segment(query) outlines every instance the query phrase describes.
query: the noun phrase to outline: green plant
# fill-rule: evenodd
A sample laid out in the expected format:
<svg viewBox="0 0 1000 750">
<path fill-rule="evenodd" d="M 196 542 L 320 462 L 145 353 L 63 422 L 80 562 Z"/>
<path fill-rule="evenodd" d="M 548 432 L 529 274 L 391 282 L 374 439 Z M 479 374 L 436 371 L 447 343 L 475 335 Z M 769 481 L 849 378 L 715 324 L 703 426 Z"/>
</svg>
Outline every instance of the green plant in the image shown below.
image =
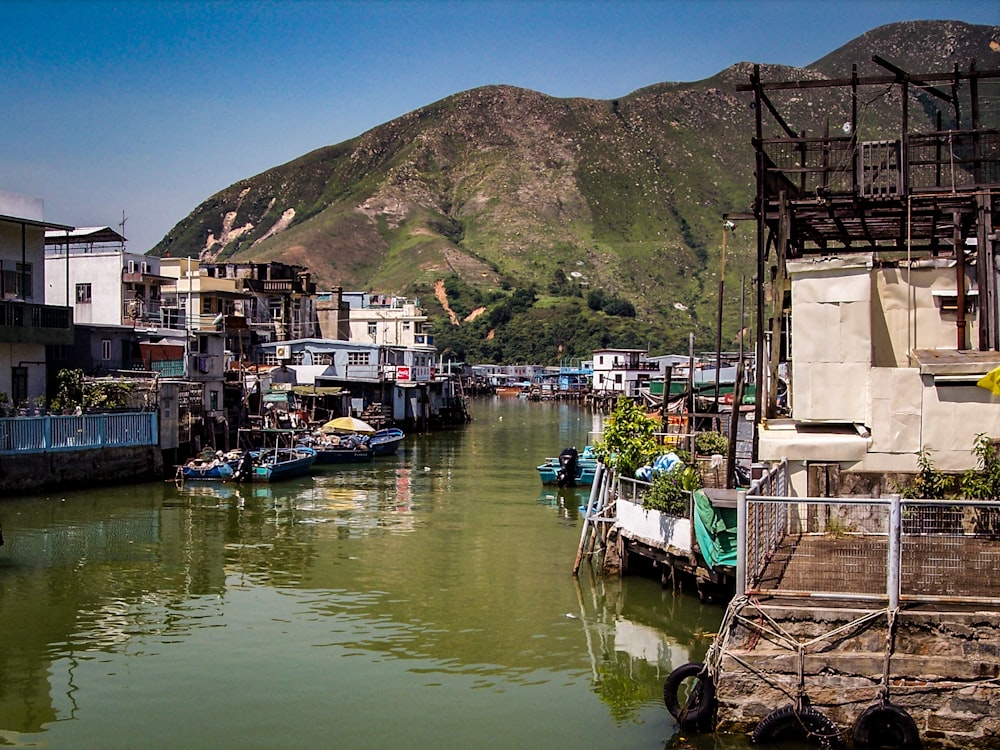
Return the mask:
<svg viewBox="0 0 1000 750">
<path fill-rule="evenodd" d="M 51 402 L 52 408 L 57 410 L 68 409 L 83 405 L 83 371 L 79 369 L 61 369 L 56 376 L 56 382 L 57 386 L 56 393 Z"/>
<path fill-rule="evenodd" d="M 717 454 L 726 455 L 728 450 L 728 438 L 720 432 L 710 431 L 700 433 L 695 436 L 694 443 L 696 453 L 702 455 L 710 455 Z"/>
<path fill-rule="evenodd" d="M 634 477 L 636 469 L 646 463 L 658 453 L 658 447 L 654 439 L 655 422 L 644 414 L 638 404 L 625 397 L 620 397 L 605 426 L 601 439 L 595 441 L 594 449 L 597 456 L 603 463 L 627 477 Z"/>
<path fill-rule="evenodd" d="M 695 468 L 678 463 L 670 471 L 657 473 L 643 496 L 643 507 L 648 510 L 656 510 L 672 515 L 686 516 L 688 512 L 690 493 L 702 487 L 700 476 Z"/>
<path fill-rule="evenodd" d="M 909 499 L 940 499 L 946 496 L 951 486 L 951 479 L 945 474 L 935 469 L 929 453 L 924 449 L 920 454 L 918 460 L 919 472 L 911 482 L 901 490 L 901 497 Z"/>
<path fill-rule="evenodd" d="M 961 492 L 965 498 L 996 501 L 1000 499 L 1000 456 L 993 440 L 984 433 L 980 433 L 976 437 L 972 451 L 977 458 L 978 470 L 969 470 L 962 477 L 960 484 Z"/>
</svg>

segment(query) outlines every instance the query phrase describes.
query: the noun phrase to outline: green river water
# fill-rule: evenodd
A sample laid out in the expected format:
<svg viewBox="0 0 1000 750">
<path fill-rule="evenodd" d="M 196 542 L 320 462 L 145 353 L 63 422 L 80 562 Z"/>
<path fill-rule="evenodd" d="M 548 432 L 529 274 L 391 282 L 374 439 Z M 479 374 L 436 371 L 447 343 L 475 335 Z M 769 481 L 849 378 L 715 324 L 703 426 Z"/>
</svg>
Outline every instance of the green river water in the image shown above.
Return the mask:
<svg viewBox="0 0 1000 750">
<path fill-rule="evenodd" d="M 584 446 L 596 418 L 579 406 L 485 397 L 472 402 L 473 423 L 462 429 L 408 437 L 397 455 L 365 465 L 316 467 L 308 477 L 273 485 L 148 484 L 0 499 L 0 519 L 7 544 L 0 549 L 0 747 L 86 748 L 566 748 L 635 749 L 687 745 L 662 703 L 662 683 L 673 667 L 702 658 L 724 610 L 640 577 L 597 579 L 585 564 L 578 579 L 572 573 L 587 490 L 542 489 L 534 465 L 568 445 Z M 698 747 L 719 747 L 722 740 L 702 738 Z"/>
</svg>

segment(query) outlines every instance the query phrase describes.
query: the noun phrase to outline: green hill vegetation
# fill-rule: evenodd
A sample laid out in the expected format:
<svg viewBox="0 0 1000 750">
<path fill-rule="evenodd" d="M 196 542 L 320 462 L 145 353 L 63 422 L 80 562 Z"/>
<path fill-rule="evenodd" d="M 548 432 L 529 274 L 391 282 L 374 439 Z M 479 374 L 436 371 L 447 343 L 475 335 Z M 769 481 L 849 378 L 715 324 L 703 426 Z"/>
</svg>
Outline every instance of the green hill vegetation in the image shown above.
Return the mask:
<svg viewBox="0 0 1000 750">
<path fill-rule="evenodd" d="M 459 93 L 414 111 L 342 143 L 320 149 L 231 186 L 210 197 L 173 228 L 151 252 L 214 261 L 281 261 L 308 267 L 319 286 L 417 296 L 433 320 L 438 350 L 471 361 L 557 363 L 587 356 L 600 346 L 648 347 L 653 353 L 686 350 L 690 332 L 700 348 L 714 348 L 724 215 L 749 215 L 754 189 L 751 141 L 755 121 L 751 94 L 736 89 L 747 82 L 753 65 L 743 62 L 699 83 L 658 83 L 615 100 L 561 99 L 509 86 L 491 86 Z M 875 53 L 915 72 L 944 71 L 977 58 L 980 68 L 1000 67 L 1000 56 L 988 47 L 1000 29 L 952 22 L 921 22 L 882 26 L 803 69 L 761 66 L 765 81 L 849 75 L 852 63 L 869 75 Z M 727 237 L 723 347 L 736 347 L 742 290 L 752 284 L 756 243 L 753 223 L 744 223 Z M 781 105 L 796 129 L 817 133 L 850 119 L 849 90 L 818 89 L 785 94 Z M 871 136 L 899 123 L 888 123 L 884 101 L 865 102 L 865 126 Z M 454 323 L 434 291 L 443 280 Z"/>
</svg>

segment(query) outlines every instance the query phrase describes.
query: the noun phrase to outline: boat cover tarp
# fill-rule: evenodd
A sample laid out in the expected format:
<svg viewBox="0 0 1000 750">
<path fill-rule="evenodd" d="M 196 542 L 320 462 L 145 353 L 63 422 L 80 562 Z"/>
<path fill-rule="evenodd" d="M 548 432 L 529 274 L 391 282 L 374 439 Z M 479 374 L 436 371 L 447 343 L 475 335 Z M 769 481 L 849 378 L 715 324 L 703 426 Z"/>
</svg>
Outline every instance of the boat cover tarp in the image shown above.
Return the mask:
<svg viewBox="0 0 1000 750">
<path fill-rule="evenodd" d="M 709 567 L 726 566 L 735 566 L 737 555 L 737 510 L 733 508 L 716 508 L 703 490 L 696 490 L 694 494 L 694 525 L 696 537 L 703 556 Z"/>
</svg>

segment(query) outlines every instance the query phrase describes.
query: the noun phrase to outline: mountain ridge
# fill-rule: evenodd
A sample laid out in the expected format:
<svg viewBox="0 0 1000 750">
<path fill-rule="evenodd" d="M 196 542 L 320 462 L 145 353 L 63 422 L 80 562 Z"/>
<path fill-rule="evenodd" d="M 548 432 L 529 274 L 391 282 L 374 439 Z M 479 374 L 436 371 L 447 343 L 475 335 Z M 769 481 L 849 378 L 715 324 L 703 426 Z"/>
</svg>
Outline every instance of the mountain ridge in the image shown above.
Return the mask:
<svg viewBox="0 0 1000 750">
<path fill-rule="evenodd" d="M 555 362 L 612 344 L 677 348 L 691 331 L 703 346 L 714 339 L 723 214 L 747 214 L 753 198 L 752 95 L 736 88 L 748 82 L 754 64 L 741 61 L 700 82 L 652 84 L 615 99 L 560 98 L 508 85 L 485 86 L 453 94 L 335 145 L 323 147 L 223 189 L 194 209 L 149 252 L 217 261 L 278 260 L 308 267 L 321 288 L 338 286 L 420 296 L 435 321 L 438 344 L 462 358 Z M 764 80 L 844 77 L 854 64 L 873 75 L 871 55 L 884 55 L 904 68 L 929 59 L 912 51 L 932 49 L 942 57 L 930 69 L 942 70 L 979 49 L 983 60 L 1000 28 L 949 22 L 906 22 L 876 28 L 803 68 L 761 64 Z M 725 326 L 727 344 L 744 323 L 739 317 L 740 290 L 753 273 L 753 232 L 740 230 L 727 238 Z M 815 131 L 839 123 L 851 106 L 844 91 L 816 89 L 807 97 L 787 96 L 782 108 L 798 129 Z M 452 324 L 432 292 L 442 278 L 460 325 Z M 873 101 L 866 124 L 876 132 L 883 122 L 882 101 Z M 488 310 L 467 324 L 460 322 L 478 306 Z M 1000 67 L 1000 54 L 993 53 L 992 67 Z"/>
</svg>

